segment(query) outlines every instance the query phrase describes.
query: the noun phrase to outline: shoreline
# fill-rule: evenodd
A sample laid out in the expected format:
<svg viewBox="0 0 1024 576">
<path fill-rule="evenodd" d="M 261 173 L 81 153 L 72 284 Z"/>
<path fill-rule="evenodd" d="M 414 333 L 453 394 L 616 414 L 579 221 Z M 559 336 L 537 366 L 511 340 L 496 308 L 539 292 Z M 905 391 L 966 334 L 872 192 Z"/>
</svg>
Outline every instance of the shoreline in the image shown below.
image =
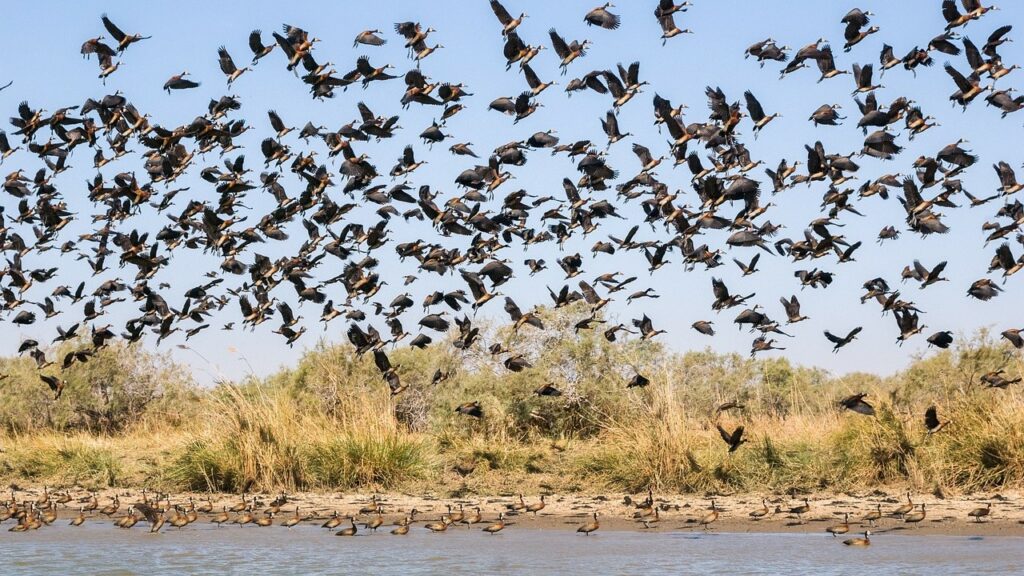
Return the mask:
<svg viewBox="0 0 1024 576">
<path fill-rule="evenodd" d="M 705 533 L 700 521 L 711 512 L 711 497 L 654 493 L 653 507 L 637 507 L 648 495 L 599 494 L 545 495 L 544 507 L 535 513 L 508 508 L 520 501 L 518 495 L 484 496 L 469 498 L 446 498 L 398 493 L 322 493 L 289 493 L 273 517 L 273 527 L 294 517 L 298 506 L 302 524 L 319 526 L 337 511 L 345 528 L 351 515 L 360 526 L 378 515 L 366 510 L 379 506 L 382 510 L 380 531 L 385 535 L 415 508 L 414 526 L 418 528 L 447 514 L 449 504 L 457 516 L 460 505 L 467 518 L 479 507 L 482 519 L 473 525 L 453 524 L 452 530 L 480 529 L 496 521 L 499 513 L 505 513 L 506 530 L 572 530 L 592 520 L 592 514 L 597 511 L 602 532 L 625 531 L 660 533 Z M 892 514 L 906 499 L 906 494 L 873 492 L 862 497 L 823 493 L 806 495 L 811 509 L 799 516 L 789 511 L 803 504 L 803 497 L 750 494 L 713 497 L 718 516 L 706 528 L 710 533 L 783 533 L 828 535 L 826 528 L 843 524 L 844 513 L 849 513 L 848 533 L 839 536 L 839 540 L 870 530 L 873 535 L 960 536 L 993 536 L 1024 537 L 1024 494 L 1016 492 L 942 499 L 929 495 L 910 493 L 918 512 L 922 502 L 927 510 L 924 520 L 912 524 Z M 128 507 L 143 500 L 140 489 L 107 489 L 96 493 L 97 511 L 85 514 L 90 525 L 97 520 L 110 524 L 127 515 Z M 180 493 L 170 495 L 171 505 L 189 509 L 191 497 L 197 508 L 211 502 L 214 513 L 198 514 L 197 525 L 209 525 L 214 514 L 241 504 L 242 496 L 234 494 Z M 72 501 L 57 505 L 57 517 L 52 526 L 65 526 L 92 498 L 85 489 L 69 489 Z M 257 492 L 249 501 L 255 518 L 265 517 L 278 495 Z M 15 490 L 18 503 L 39 501 L 43 493 L 42 486 Z M 970 511 L 991 504 L 991 514 L 979 522 L 967 515 Z M 120 501 L 119 509 L 108 517 L 99 511 L 112 502 L 115 493 Z M 882 516 L 872 527 L 861 519 L 880 508 Z M 762 498 L 766 500 L 769 513 L 761 519 L 752 518 L 750 512 L 763 511 Z M 525 505 L 538 505 L 541 496 L 524 494 Z M 14 518 L 0 523 L 0 532 L 15 526 Z M 64 489 L 49 490 L 51 502 L 58 500 Z M 150 525 L 142 518 L 134 529 L 147 531 Z M 233 521 L 238 512 L 228 512 Z"/>
</svg>

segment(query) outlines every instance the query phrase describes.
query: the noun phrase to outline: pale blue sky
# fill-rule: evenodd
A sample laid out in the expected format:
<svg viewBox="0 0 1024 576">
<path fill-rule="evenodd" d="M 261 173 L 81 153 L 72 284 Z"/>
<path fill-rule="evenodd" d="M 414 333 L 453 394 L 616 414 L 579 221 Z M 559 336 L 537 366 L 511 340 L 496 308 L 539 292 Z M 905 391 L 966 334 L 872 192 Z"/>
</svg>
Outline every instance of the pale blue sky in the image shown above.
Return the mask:
<svg viewBox="0 0 1024 576">
<path fill-rule="evenodd" d="M 806 160 L 803 144 L 822 140 L 828 152 L 851 153 L 863 144 L 849 75 L 817 84 L 817 70 L 801 70 L 780 81 L 778 62 L 762 67 L 742 57 L 745 47 L 768 36 L 796 49 L 821 36 L 832 42 L 839 69 L 877 61 L 882 43 L 892 44 L 899 56 L 943 31 L 940 2 L 859 2 L 882 30 L 844 54 L 841 18 L 854 2 L 755 2 L 699 0 L 675 21 L 695 31 L 662 44 L 653 1 L 625 2 L 613 9 L 624 21 L 616 32 L 586 26 L 582 17 L 596 2 L 505 1 L 510 13 L 529 12 L 519 31 L 525 42 L 549 46 L 532 63 L 541 78 L 560 82 L 539 97 L 545 107 L 518 124 L 486 107 L 495 97 L 516 95 L 528 87 L 516 69 L 505 72 L 500 27 L 485 0 L 424 2 L 191 2 L 17 3 L 4 10 L 9 56 L 0 72 L 0 85 L 13 78 L 15 85 L 0 94 L 0 109 L 11 116 L 22 98 L 49 111 L 118 90 L 164 127 L 182 124 L 205 112 L 208 99 L 231 93 L 242 97 L 242 116 L 257 128 L 240 139 L 255 180 L 262 165 L 258 142 L 271 133 L 265 110 L 276 109 L 289 125 L 300 127 L 309 119 L 334 129 L 358 117 L 355 104 L 362 99 L 378 114 L 401 115 L 399 136 L 382 142 L 354 143 L 385 175 L 408 142 L 427 164 L 412 175 L 410 185 L 430 184 L 442 201 L 460 192 L 452 181 L 473 159 L 449 155 L 449 144 L 470 141 L 482 157 L 498 145 L 554 127 L 565 142 L 586 138 L 605 146 L 599 120 L 610 107 L 610 96 L 588 92 L 565 96 L 564 83 L 589 71 L 640 60 L 640 78 L 651 83 L 619 113 L 620 128 L 634 134 L 610 148 L 609 162 L 626 180 L 640 168 L 629 146 L 636 141 L 665 154 L 667 136 L 654 129 L 651 101 L 655 93 L 688 107 L 687 122 L 706 120 L 705 85 L 720 86 L 732 102 L 750 88 L 767 111 L 783 113 L 754 141 L 746 118 L 739 129 L 754 157 L 773 168 L 781 158 Z M 730 325 L 739 308 L 716 314 L 711 311 L 711 275 L 722 277 L 735 293 L 752 293 L 774 318 L 785 317 L 777 298 L 797 293 L 810 320 L 790 328 L 796 339 L 780 339 L 790 359 L 840 372 L 862 370 L 883 373 L 899 369 L 925 347 L 924 336 L 942 329 L 968 333 L 980 327 L 1020 327 L 1021 278 L 1011 278 L 1003 295 L 987 304 L 964 296 L 969 283 L 984 276 L 996 244 L 985 247 L 980 225 L 999 208 L 995 203 L 974 209 L 942 210 L 951 233 L 922 240 L 906 230 L 899 241 L 880 247 L 873 241 L 880 227 L 891 224 L 904 231 L 903 212 L 894 195 L 887 201 L 875 196 L 855 205 L 867 218 L 844 215 L 844 235 L 866 241 L 853 263 L 838 265 L 831 259 L 797 263 L 764 254 L 757 275 L 741 279 L 731 257 L 748 260 L 755 249 L 729 249 L 723 268 L 683 272 L 678 252 L 651 278 L 641 252 L 602 255 L 584 265 L 587 279 L 616 268 L 640 277 L 636 289 L 653 286 L 662 298 L 625 305 L 626 290 L 608 311 L 625 322 L 648 313 L 657 328 L 670 330 L 659 339 L 676 351 L 706 347 L 747 354 L 753 336 Z M 444 130 L 455 138 L 429 149 L 416 137 L 441 111 L 417 106 L 401 110 L 401 79 L 338 92 L 334 100 L 312 101 L 304 84 L 288 71 L 279 48 L 228 90 L 217 66 L 217 47 L 225 44 L 239 65 L 249 62 L 248 32 L 260 27 L 267 43 L 284 22 L 301 27 L 322 39 L 314 55 L 346 73 L 363 54 L 375 65 L 394 64 L 400 74 L 413 67 L 392 24 L 411 19 L 438 29 L 429 38 L 446 46 L 423 62 L 423 71 L 437 81 L 464 82 L 474 95 Z M 956 87 L 941 67 L 946 60 L 966 72 L 965 58 L 935 53 L 936 66 L 919 69 L 916 78 L 899 67 L 886 73 L 877 97 L 883 104 L 905 94 L 942 124 L 908 143 L 905 132 L 898 141 L 908 148 L 894 161 L 859 159 L 862 168 L 852 186 L 887 172 L 911 174 L 910 162 L 964 136 L 981 161 L 961 177 L 970 193 L 987 197 L 999 184 L 991 164 L 1004 159 L 1021 174 L 1021 115 L 1002 118 L 980 98 L 964 113 L 947 100 Z M 193 364 L 201 381 L 218 372 L 236 378 L 252 368 L 261 375 L 291 363 L 320 337 L 342 341 L 346 325 L 339 318 L 322 331 L 318 307 L 307 305 L 300 310 L 311 330 L 294 349 L 285 348 L 269 322 L 254 332 L 220 332 L 220 324 L 240 319 L 234 303 L 189 343 L 213 361 L 213 367 L 176 348 L 176 357 Z M 588 260 L 592 244 L 643 220 L 635 202 L 622 210 L 629 220 L 605 220 L 597 233 L 568 242 L 562 254 L 553 243 L 503 251 L 520 269 L 523 258 L 545 258 L 552 269 L 532 278 L 523 273 L 501 289 L 524 308 L 549 301 L 544 284 L 557 290 L 565 281 L 555 259 L 578 251 Z M 428 223 L 395 221 L 389 245 L 376 254 L 388 283 L 377 298 L 385 303 L 408 289 L 418 305 L 402 319 L 413 334 L 421 297 L 434 289 L 466 288 L 460 278 L 426 275 L 406 289 L 400 279 L 415 270 L 413 261 L 398 264 L 393 245 L 418 237 L 437 240 Z M 893 346 L 898 331 L 892 316 L 882 317 L 876 304 L 859 305 L 862 282 L 881 275 L 924 309 L 925 333 L 899 349 Z M 567 157 L 534 150 L 525 166 L 509 168 L 516 178 L 499 189 L 495 209 L 504 195 L 522 187 L 532 194 L 562 197 L 561 180 L 580 176 Z M 104 11 L 125 31 L 154 36 L 127 49 L 122 67 L 102 87 L 95 60 L 84 61 L 77 51 L 85 39 L 105 33 L 99 18 Z M 817 213 L 824 184 L 792 189 L 775 198 L 767 219 L 787 226 L 780 235 L 796 238 Z M 70 236 L 85 231 L 95 210 L 85 199 L 84 181 L 94 175 L 90 150 L 77 149 L 58 185 L 79 219 L 64 231 Z M 173 283 L 165 295 L 173 307 L 182 305 L 183 294 L 220 260 L 178 249 L 171 265 L 152 281 Z M 899 283 L 900 270 L 918 256 L 929 266 L 948 259 L 947 282 L 923 290 Z M 591 50 L 562 77 L 546 31 L 553 26 L 567 39 L 592 39 Z M 980 45 L 1001 24 L 1024 22 L 1024 6 L 1006 4 L 961 31 Z M 200 168 L 221 162 L 208 154 L 175 187 L 189 185 L 170 212 L 178 212 L 189 198 L 216 200 L 212 188 L 197 177 Z M 688 205 L 698 204 L 686 168 L 663 164 L 656 173 L 673 190 L 682 188 Z M 837 275 L 829 290 L 800 290 L 793 271 L 816 266 Z M 815 127 L 805 119 L 823 103 L 840 103 L 848 119 L 843 127 Z M 0 344 L 11 351 L 23 337 L 51 338 L 54 321 L 17 329 L 8 323 Z M 31 290 L 28 297 L 40 300 L 60 282 L 75 285 L 88 269 L 83 264 L 61 261 L 61 278 Z M 835 356 L 822 334 L 824 328 L 843 333 L 860 324 L 865 328 L 859 340 Z M 259 252 L 275 257 L 293 252 L 305 234 L 297 220 L 291 225 L 292 241 L 259 245 Z M 167 78 L 187 68 L 202 87 L 168 95 L 160 89 Z M 381 28 L 388 45 L 351 47 L 354 35 L 365 28 Z M 125 169 L 144 177 L 141 160 L 134 155 L 102 169 L 107 178 Z M 256 189 L 246 199 L 254 221 L 271 206 L 270 198 Z M 3 172 L 39 166 L 36 158 L 21 153 L 4 163 Z M 708 339 L 688 327 L 697 319 L 715 320 L 719 335 Z M 1007 65 L 1021 61 L 1020 43 L 1007 43 L 999 49 Z M 148 214 L 131 222 L 155 233 L 165 217 Z M 136 307 L 128 302 L 108 316 L 119 328 Z M 642 225 L 637 239 L 669 239 L 664 230 Z M 352 212 L 350 221 L 376 223 L 373 207 Z M 696 241 L 722 247 L 727 233 L 711 231 Z M 506 318 L 498 301 L 485 307 L 480 315 Z M 324 279 L 341 271 L 331 258 L 317 273 Z M 54 265 L 50 254 L 26 258 L 29 266 Z M 282 181 L 294 196 L 302 184 L 288 172 Z M 1019 84 L 1020 71 L 999 81 L 1000 88 Z M 303 148 L 295 133 L 284 140 L 296 150 Z M 754 173 L 767 193 L 770 186 L 759 167 Z M 16 211 L 16 198 L 3 198 L 8 214 Z M 282 285 L 275 295 L 291 298 L 291 287 Z M 344 201 L 340 186 L 330 192 L 335 201 Z M 342 300 L 341 287 L 333 286 L 331 297 Z M 233 277 L 226 284 L 237 287 L 245 277 Z M 68 326 L 67 312 L 55 321 Z M 161 346 L 173 350 L 177 337 Z"/>
</svg>

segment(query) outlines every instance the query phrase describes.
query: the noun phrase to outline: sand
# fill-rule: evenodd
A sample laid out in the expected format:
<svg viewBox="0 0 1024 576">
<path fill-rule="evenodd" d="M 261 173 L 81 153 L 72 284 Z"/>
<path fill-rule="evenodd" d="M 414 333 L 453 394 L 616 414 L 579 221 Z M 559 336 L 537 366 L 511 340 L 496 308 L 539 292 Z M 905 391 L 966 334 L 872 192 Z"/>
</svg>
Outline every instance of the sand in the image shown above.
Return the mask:
<svg viewBox="0 0 1024 576">
<path fill-rule="evenodd" d="M 918 512 L 923 502 L 927 513 L 923 521 L 909 524 L 892 512 L 906 501 L 906 493 L 875 491 L 863 494 L 807 494 L 810 512 L 798 516 L 789 511 L 803 504 L 804 495 L 793 497 L 767 494 L 721 495 L 713 497 L 719 515 L 706 529 L 717 532 L 826 533 L 827 527 L 841 525 L 845 513 L 849 514 L 849 533 L 858 533 L 869 528 L 873 534 L 1024 536 L 1024 494 L 1017 492 L 941 498 L 931 494 L 910 494 Z M 359 510 L 371 508 L 374 496 L 382 509 L 386 527 L 416 511 L 415 522 L 437 521 L 451 506 L 457 512 L 460 506 L 469 514 L 479 506 L 485 523 L 492 522 L 504 511 L 508 529 L 573 530 L 590 521 L 593 513 L 598 511 L 601 531 L 630 530 L 661 532 L 704 530 L 699 521 L 711 512 L 711 497 L 654 493 L 654 511 L 637 507 L 648 495 L 598 494 L 546 495 L 544 508 L 535 513 L 511 510 L 509 506 L 519 501 L 518 495 L 447 498 L 410 494 L 290 493 L 275 518 L 275 524 L 294 515 L 296 505 L 305 523 L 321 522 L 335 512 L 342 516 L 355 515 L 357 523 L 375 516 Z M 170 502 L 187 506 L 191 496 L 198 507 L 209 499 L 217 511 L 241 503 L 241 496 L 230 494 L 172 493 Z M 124 516 L 130 504 L 143 501 L 141 490 L 111 489 L 97 493 L 100 509 L 109 504 L 116 493 L 122 505 L 112 518 Z M 58 506 L 58 519 L 76 517 L 82 501 L 90 498 L 84 489 L 69 489 L 73 501 Z M 17 500 L 35 502 L 42 493 L 42 487 L 15 490 Z M 278 495 L 256 494 L 255 511 L 261 515 Z M 991 513 L 979 522 L 967 514 L 972 510 L 984 507 L 991 502 Z M 882 516 L 872 529 L 862 518 L 880 505 Z M 762 498 L 766 500 L 770 513 L 760 520 L 750 516 L 750 512 L 762 509 Z M 523 495 L 527 505 L 539 503 L 539 495 Z M 89 513 L 89 517 L 106 518 L 97 512 Z M 0 526 L 13 526 L 14 520 L 9 520 Z M 201 514 L 200 524 L 208 520 Z M 51 499 L 59 493 L 51 490 Z"/>
</svg>

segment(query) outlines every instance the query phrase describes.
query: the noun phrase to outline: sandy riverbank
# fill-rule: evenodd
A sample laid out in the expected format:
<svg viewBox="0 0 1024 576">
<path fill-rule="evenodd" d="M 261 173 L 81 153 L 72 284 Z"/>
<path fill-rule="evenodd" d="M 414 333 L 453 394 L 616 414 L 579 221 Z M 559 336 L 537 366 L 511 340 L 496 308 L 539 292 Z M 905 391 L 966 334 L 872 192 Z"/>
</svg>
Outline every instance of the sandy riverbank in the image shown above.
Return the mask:
<svg viewBox="0 0 1024 576">
<path fill-rule="evenodd" d="M 429 495 L 385 494 L 290 493 L 275 518 L 275 524 L 292 517 L 297 506 L 304 523 L 321 522 L 335 512 L 344 517 L 355 516 L 357 523 L 371 519 L 375 514 L 365 512 L 375 500 L 382 509 L 386 527 L 407 516 L 415 509 L 417 521 L 436 521 L 452 507 L 457 513 L 460 506 L 469 515 L 479 506 L 483 523 L 494 521 L 500 512 L 505 512 L 509 529 L 572 530 L 589 521 L 593 512 L 598 512 L 602 530 L 676 531 L 681 530 L 702 530 L 700 520 L 710 512 L 711 498 L 687 495 L 654 494 L 654 511 L 636 507 L 648 495 L 598 494 L 546 495 L 544 508 L 535 513 L 509 509 L 520 500 L 517 495 L 442 498 Z M 861 520 L 872 511 L 881 510 L 882 517 L 871 530 L 877 534 L 1024 536 L 1024 493 L 1009 492 L 942 499 L 930 494 L 910 494 L 918 512 L 923 502 L 927 512 L 925 520 L 910 524 L 893 513 L 906 499 L 906 493 L 876 491 L 863 494 L 810 494 L 806 496 L 811 510 L 798 516 L 789 511 L 803 504 L 803 497 L 752 494 L 713 496 L 719 516 L 707 529 L 724 532 L 777 532 L 824 533 L 827 527 L 842 524 L 844 513 L 849 513 L 849 532 L 854 533 L 869 528 L 869 523 Z M 241 495 L 194 493 L 171 494 L 171 503 L 187 505 L 191 496 L 198 507 L 210 501 L 215 512 L 242 503 Z M 96 494 L 99 508 L 107 506 L 117 494 L 122 504 L 113 518 L 125 515 L 129 505 L 142 500 L 141 490 L 111 489 Z M 58 518 L 72 518 L 89 498 L 87 491 L 70 489 L 72 501 L 58 506 Z M 253 508 L 258 517 L 271 507 L 275 494 L 256 494 Z M 42 488 L 16 490 L 15 495 L 20 502 L 39 500 Z M 991 503 L 991 514 L 979 523 L 967 514 Z M 763 510 L 762 499 L 766 500 L 769 513 L 759 520 L 749 513 Z M 527 505 L 539 503 L 539 495 L 527 495 L 523 498 Z M 50 490 L 50 498 L 56 500 L 63 491 Z M 106 517 L 96 511 L 88 515 L 101 519 Z M 201 513 L 199 523 L 208 520 Z"/>
</svg>

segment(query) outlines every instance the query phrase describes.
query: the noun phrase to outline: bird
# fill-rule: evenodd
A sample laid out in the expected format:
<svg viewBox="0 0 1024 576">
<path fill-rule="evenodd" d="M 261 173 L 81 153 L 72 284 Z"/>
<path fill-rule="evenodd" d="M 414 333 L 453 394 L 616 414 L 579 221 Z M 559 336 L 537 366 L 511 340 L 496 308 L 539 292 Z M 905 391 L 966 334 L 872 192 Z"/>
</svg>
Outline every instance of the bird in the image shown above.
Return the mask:
<svg viewBox="0 0 1024 576">
<path fill-rule="evenodd" d="M 478 419 L 483 417 L 483 410 L 479 401 L 472 401 L 456 407 L 455 412 L 461 414 L 474 417 Z"/>
<path fill-rule="evenodd" d="M 762 507 L 754 510 L 749 513 L 748 516 L 755 520 L 760 520 L 766 517 L 770 514 L 770 510 L 768 507 L 766 499 L 762 498 Z"/>
<path fill-rule="evenodd" d="M 929 435 L 937 433 L 950 423 L 947 421 L 940 421 L 937 415 L 937 410 L 935 406 L 930 406 L 925 413 L 925 425 L 927 432 Z"/>
<path fill-rule="evenodd" d="M 486 532 L 492 535 L 497 533 L 504 529 L 506 525 L 504 521 L 504 513 L 499 513 L 498 520 L 482 529 L 482 531 Z"/>
<path fill-rule="evenodd" d="M 585 15 L 584 20 L 589 26 L 598 26 L 605 29 L 614 30 L 620 27 L 621 21 L 620 17 L 608 11 L 608 8 L 614 7 L 613 3 L 609 2 L 601 6 L 595 8 L 591 10 Z"/>
<path fill-rule="evenodd" d="M 826 330 L 824 333 L 827 339 L 834 344 L 833 353 L 838 352 L 840 348 L 845 346 L 852 342 L 861 331 L 863 327 L 856 327 L 849 332 L 845 337 L 839 337 Z"/>
<path fill-rule="evenodd" d="M 518 18 L 512 18 L 510 14 L 500 2 L 499 0 L 490 0 L 490 5 L 492 10 L 502 26 L 502 36 L 506 36 L 517 28 L 528 15 L 523 11 Z"/>
<path fill-rule="evenodd" d="M 915 509 L 916 505 L 912 501 L 910 493 L 908 491 L 907 496 L 907 504 L 901 505 L 893 510 L 893 515 L 899 516 L 901 519 L 907 514 L 911 512 Z"/>
<path fill-rule="evenodd" d="M 863 532 L 863 537 L 853 538 L 844 540 L 843 543 L 844 545 L 854 547 L 866 547 L 870 545 L 870 538 L 871 534 L 870 530 Z"/>
<path fill-rule="evenodd" d="M 880 504 L 876 504 L 876 509 L 869 512 L 862 518 L 863 521 L 867 521 L 872 528 L 875 524 L 882 516 L 881 508 Z"/>
<path fill-rule="evenodd" d="M 250 70 L 250 67 L 237 68 L 232 58 L 224 46 L 218 47 L 218 58 L 220 69 L 226 77 L 228 87 L 244 73 Z"/>
<path fill-rule="evenodd" d="M 720 425 L 716 423 L 716 427 L 722 439 L 729 447 L 728 452 L 731 453 L 736 451 L 742 444 L 747 442 L 747 440 L 743 438 L 744 428 L 743 426 L 739 426 L 730 433 Z"/>
<path fill-rule="evenodd" d="M 349 516 L 350 526 L 335 532 L 335 536 L 356 536 L 358 531 L 357 525 L 356 525 L 354 517 Z"/>
<path fill-rule="evenodd" d="M 107 31 L 118 44 L 116 49 L 118 53 L 122 52 L 132 44 L 147 39 L 151 38 L 151 36 L 142 36 L 138 34 L 127 35 L 109 19 L 106 14 L 102 14 L 101 20 Z"/>
<path fill-rule="evenodd" d="M 181 90 L 195 88 L 201 85 L 201 83 L 190 80 L 184 77 L 190 73 L 186 70 L 178 74 L 170 77 L 163 86 L 164 90 L 170 94 L 172 90 Z"/>
<path fill-rule="evenodd" d="M 826 528 L 826 532 L 831 533 L 835 537 L 842 534 L 846 534 L 849 530 L 849 513 L 844 513 L 844 522 L 841 524 L 830 526 Z"/>
<path fill-rule="evenodd" d="M 795 506 L 790 508 L 789 511 L 790 514 L 796 514 L 799 522 L 803 523 L 802 516 L 810 511 L 811 508 L 808 499 L 805 498 L 802 505 Z"/>
<path fill-rule="evenodd" d="M 584 524 L 578 527 L 576 531 L 578 533 L 583 533 L 587 536 L 592 533 L 598 530 L 600 526 L 598 519 L 598 513 L 594 512 L 592 516 L 592 521 Z"/>
<path fill-rule="evenodd" d="M 700 518 L 699 523 L 704 531 L 709 530 L 710 525 L 719 519 L 719 511 L 716 506 L 714 499 L 711 499 L 711 511 L 705 514 Z"/>
<path fill-rule="evenodd" d="M 539 511 L 545 508 L 546 504 L 543 495 L 541 495 L 539 502 L 527 505 L 526 510 L 527 512 L 531 512 L 535 517 Z"/>
<path fill-rule="evenodd" d="M 920 506 L 920 512 L 911 512 L 904 514 L 903 519 L 905 523 L 912 523 L 916 525 L 923 521 L 926 517 L 926 508 L 923 502 Z"/>
<path fill-rule="evenodd" d="M 869 416 L 875 416 L 875 408 L 863 399 L 868 395 L 862 392 L 847 397 L 840 400 L 838 403 L 842 408 L 861 414 Z"/>
<path fill-rule="evenodd" d="M 991 502 L 988 502 L 985 507 L 976 508 L 968 512 L 968 516 L 974 519 L 976 523 L 981 523 L 982 518 L 990 517 L 991 511 Z"/>
</svg>

